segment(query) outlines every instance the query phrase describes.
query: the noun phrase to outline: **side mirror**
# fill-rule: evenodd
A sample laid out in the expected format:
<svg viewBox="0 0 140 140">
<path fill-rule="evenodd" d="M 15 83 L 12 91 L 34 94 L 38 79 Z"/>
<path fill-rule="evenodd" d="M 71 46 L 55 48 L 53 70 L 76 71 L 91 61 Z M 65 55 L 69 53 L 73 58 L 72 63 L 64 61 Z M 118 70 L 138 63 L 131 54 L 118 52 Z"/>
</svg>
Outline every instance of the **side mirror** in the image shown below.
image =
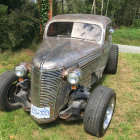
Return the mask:
<svg viewBox="0 0 140 140">
<path fill-rule="evenodd" d="M 110 33 L 114 33 L 114 29 L 112 28 L 110 29 L 109 30 Z"/>
</svg>

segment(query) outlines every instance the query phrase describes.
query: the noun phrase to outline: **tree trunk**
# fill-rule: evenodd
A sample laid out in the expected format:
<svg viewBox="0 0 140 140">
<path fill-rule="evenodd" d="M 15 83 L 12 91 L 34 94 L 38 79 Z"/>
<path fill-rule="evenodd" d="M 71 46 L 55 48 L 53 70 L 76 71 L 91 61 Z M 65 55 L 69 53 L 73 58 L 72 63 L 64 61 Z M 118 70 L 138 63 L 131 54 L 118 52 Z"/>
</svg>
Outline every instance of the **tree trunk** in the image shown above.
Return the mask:
<svg viewBox="0 0 140 140">
<path fill-rule="evenodd" d="M 59 14 L 58 13 L 58 0 L 54 0 L 55 6 L 55 15 Z"/>
<path fill-rule="evenodd" d="M 105 16 L 107 16 L 109 3 L 109 0 L 107 2 L 106 12 Z"/>
<path fill-rule="evenodd" d="M 61 0 L 62 4 L 62 15 L 64 12 L 64 0 Z"/>
<path fill-rule="evenodd" d="M 42 19 L 40 15 L 40 35 L 42 35 L 43 30 L 42 23 Z M 41 10 L 41 2 L 43 1 L 39 0 L 38 3 L 39 13 Z"/>
<path fill-rule="evenodd" d="M 67 13 L 71 12 L 70 11 L 70 0 L 67 0 L 67 8 L 68 6 L 67 11 L 68 9 Z"/>
<path fill-rule="evenodd" d="M 91 13 L 92 15 L 94 11 L 94 15 L 96 15 L 96 0 L 93 0 L 92 11 L 91 9 Z"/>
<path fill-rule="evenodd" d="M 104 0 L 102 0 L 101 9 L 101 15 L 103 15 L 103 12 Z"/>
<path fill-rule="evenodd" d="M 52 11 L 53 7 L 52 8 L 53 5 L 52 0 L 50 0 L 49 3 L 48 3 L 50 8 L 49 9 L 48 14 L 49 20 L 52 18 L 53 14 L 53 9 Z"/>
<path fill-rule="evenodd" d="M 137 0 L 135 7 L 135 10 L 133 20 L 133 24 L 135 19 L 140 19 L 140 13 L 139 0 Z"/>
<path fill-rule="evenodd" d="M 140 6 L 139 8 L 138 19 L 140 19 Z"/>
</svg>

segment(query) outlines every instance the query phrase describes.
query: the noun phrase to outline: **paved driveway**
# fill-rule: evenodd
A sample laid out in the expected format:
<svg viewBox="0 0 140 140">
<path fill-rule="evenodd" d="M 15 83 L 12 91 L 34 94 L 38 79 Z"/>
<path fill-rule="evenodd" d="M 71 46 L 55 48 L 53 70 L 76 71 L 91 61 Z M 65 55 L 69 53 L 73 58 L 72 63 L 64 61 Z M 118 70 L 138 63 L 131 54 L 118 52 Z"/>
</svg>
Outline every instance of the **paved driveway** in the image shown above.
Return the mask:
<svg viewBox="0 0 140 140">
<path fill-rule="evenodd" d="M 140 47 L 134 46 L 123 45 L 117 44 L 119 47 L 119 52 L 126 53 L 131 53 L 140 54 Z"/>
</svg>

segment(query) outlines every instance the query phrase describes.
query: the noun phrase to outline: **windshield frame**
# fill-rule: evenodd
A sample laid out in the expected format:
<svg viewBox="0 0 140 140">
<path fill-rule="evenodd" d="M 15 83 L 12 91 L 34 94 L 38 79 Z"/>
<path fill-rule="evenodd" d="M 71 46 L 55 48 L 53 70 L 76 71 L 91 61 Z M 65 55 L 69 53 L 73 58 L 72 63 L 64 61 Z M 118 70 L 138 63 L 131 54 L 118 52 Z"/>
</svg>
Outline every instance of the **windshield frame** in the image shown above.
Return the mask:
<svg viewBox="0 0 140 140">
<path fill-rule="evenodd" d="M 99 24 L 95 22 L 87 22 L 83 21 L 85 22 L 79 21 L 75 21 L 61 20 L 56 20 L 58 21 L 54 20 L 51 20 L 46 24 L 43 38 L 45 39 L 46 38 L 58 38 L 56 37 L 51 37 L 47 35 L 48 30 L 50 25 L 53 23 L 62 22 L 68 22 L 77 23 L 81 23 L 85 24 L 83 23 L 87 24 L 85 23 L 89 24 L 99 26 L 101 30 L 101 36 L 99 41 L 92 40 L 88 40 L 88 39 L 85 41 L 94 42 L 101 44 L 103 43 L 104 33 L 105 33 L 104 28 L 102 25 L 103 24 Z M 83 40 L 83 38 L 75 38 L 69 37 L 66 39 L 74 39 Z M 65 36 L 64 38 L 66 38 Z"/>
</svg>

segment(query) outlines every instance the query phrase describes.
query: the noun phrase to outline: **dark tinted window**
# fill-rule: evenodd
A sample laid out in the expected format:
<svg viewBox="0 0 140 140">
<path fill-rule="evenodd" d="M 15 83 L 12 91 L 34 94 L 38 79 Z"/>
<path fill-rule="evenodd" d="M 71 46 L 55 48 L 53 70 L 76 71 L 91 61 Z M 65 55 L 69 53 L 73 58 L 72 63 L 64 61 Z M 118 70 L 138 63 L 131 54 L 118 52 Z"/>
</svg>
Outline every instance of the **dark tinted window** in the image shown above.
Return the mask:
<svg viewBox="0 0 140 140">
<path fill-rule="evenodd" d="M 49 36 L 53 36 L 51 37 L 56 36 L 63 35 L 65 37 L 71 37 L 72 30 L 73 26 L 73 23 L 71 22 L 54 22 L 56 23 L 52 23 L 49 27 L 47 35 Z"/>
</svg>

